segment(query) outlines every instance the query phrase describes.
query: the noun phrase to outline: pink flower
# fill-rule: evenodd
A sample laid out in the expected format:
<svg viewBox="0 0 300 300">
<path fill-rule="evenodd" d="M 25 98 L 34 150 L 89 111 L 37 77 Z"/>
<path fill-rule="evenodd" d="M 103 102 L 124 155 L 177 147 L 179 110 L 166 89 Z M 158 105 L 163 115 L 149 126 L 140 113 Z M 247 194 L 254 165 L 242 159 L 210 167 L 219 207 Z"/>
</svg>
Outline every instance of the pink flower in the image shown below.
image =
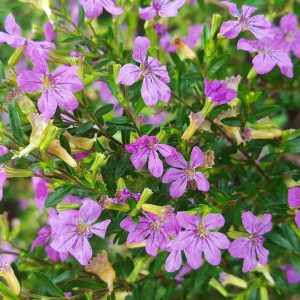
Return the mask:
<svg viewBox="0 0 300 300">
<path fill-rule="evenodd" d="M 281 266 L 281 267 L 284 271 L 285 272 L 288 283 L 293 284 L 295 284 L 300 283 L 300 275 L 296 273 L 292 266 L 290 265 L 283 265 L 285 266 Z"/>
<path fill-rule="evenodd" d="M 42 212 L 44 211 L 44 206 L 45 202 L 48 197 L 49 192 L 48 188 L 47 181 L 45 178 L 37 177 L 38 176 L 33 176 L 32 179 L 32 183 L 34 191 L 34 197 L 35 203 L 39 210 Z M 41 175 L 41 172 L 37 170 L 35 170 L 35 173 Z"/>
<path fill-rule="evenodd" d="M 288 203 L 290 207 L 295 208 L 300 207 L 300 187 L 293 187 L 288 190 Z M 298 228 L 300 228 L 300 210 L 297 210 L 296 216 L 295 217 L 295 221 L 297 225 Z"/>
<path fill-rule="evenodd" d="M 33 59 L 35 56 L 34 52 L 38 52 L 41 57 L 47 59 L 49 55 L 50 49 L 55 49 L 55 45 L 47 41 L 37 42 L 27 39 L 23 38 L 21 34 L 21 30 L 20 26 L 16 22 L 14 17 L 10 12 L 5 20 L 4 27 L 7 32 L 0 32 L 0 43 L 6 43 L 12 47 L 17 48 L 25 45 L 25 55 Z"/>
<path fill-rule="evenodd" d="M 217 232 L 210 231 L 216 229 L 223 227 L 225 222 L 224 217 L 220 214 L 208 214 L 202 219 L 200 215 L 191 215 L 185 212 L 177 212 L 177 219 L 180 226 L 186 230 L 180 232 L 171 245 L 172 249 L 177 250 L 183 250 L 187 260 L 188 265 L 194 269 L 196 269 L 202 266 L 202 256 L 203 252 L 208 263 L 215 266 L 220 264 L 221 260 L 221 253 L 220 249 L 227 249 L 230 243 L 225 234 Z"/>
<path fill-rule="evenodd" d="M 63 251 L 68 252 L 76 258 L 81 265 L 86 265 L 93 256 L 92 249 L 90 245 L 89 240 L 94 234 L 104 239 L 107 228 L 111 221 L 110 219 L 97 223 L 95 223 L 101 215 L 101 206 L 91 199 L 86 198 L 82 200 L 82 204 L 79 210 L 69 210 L 60 212 L 57 216 L 52 217 L 49 221 L 51 227 L 52 237 L 51 247 L 55 250 L 59 252 Z"/>
<path fill-rule="evenodd" d="M 228 1 L 222 1 L 221 3 L 229 8 L 229 13 L 239 19 L 236 21 L 228 21 L 223 23 L 220 29 L 220 33 L 225 37 L 229 39 L 236 38 L 241 31 L 245 31 L 249 30 L 256 38 L 261 39 L 270 34 L 269 29 L 272 24 L 265 19 L 264 15 L 260 15 L 252 16 L 257 9 L 257 8 L 251 6 L 243 5 L 242 8 L 242 13 L 240 14 L 235 3 L 232 3 Z"/>
<path fill-rule="evenodd" d="M 30 251 L 32 252 L 37 246 L 46 245 L 45 250 L 46 253 L 52 261 L 57 262 L 55 261 L 61 260 L 63 263 L 68 257 L 68 252 L 64 251 L 57 251 L 52 248 L 50 244 L 52 240 L 52 233 L 51 228 L 49 224 L 49 220 L 54 217 L 57 217 L 57 213 L 55 209 L 50 209 L 49 212 L 48 224 L 40 229 L 38 232 L 37 236 L 32 243 Z"/>
<path fill-rule="evenodd" d="M 156 59 L 150 56 L 149 55 L 147 59 L 147 51 L 150 46 L 150 42 L 148 38 L 142 37 L 140 36 L 135 39 L 135 43 L 132 57 L 136 62 L 141 63 L 139 67 L 133 64 L 127 64 L 122 67 L 119 73 L 118 79 L 117 83 L 130 86 L 136 82 L 141 78 L 143 79 L 142 89 L 141 94 L 144 101 L 147 106 L 151 106 L 156 105 L 157 101 L 160 100 L 164 102 L 169 102 L 171 97 L 171 89 L 165 84 L 171 82 L 167 71 L 166 66 L 161 66 L 160 62 Z"/>
<path fill-rule="evenodd" d="M 243 212 L 242 217 L 242 222 L 246 230 L 249 234 L 249 237 L 242 237 L 237 239 L 233 241 L 228 249 L 231 255 L 236 258 L 244 258 L 243 267 L 243 272 L 248 272 L 254 269 L 257 265 L 257 260 L 261 265 L 265 265 L 268 263 L 268 259 L 269 251 L 263 247 L 264 238 L 263 234 L 271 231 L 272 227 L 271 218 L 272 220 L 272 214 L 264 214 L 261 219 L 252 214 L 249 210 L 248 212 Z"/>
<path fill-rule="evenodd" d="M 7 178 L 7 174 L 2 165 L 0 165 L 0 201 L 2 200 L 3 196 L 3 188 Z M 6 146 L 0 145 L 0 157 L 3 156 L 9 152 L 9 151 Z"/>
<path fill-rule="evenodd" d="M 171 197 L 176 198 L 181 197 L 184 193 L 186 189 L 188 182 L 196 181 L 197 187 L 199 191 L 207 192 L 211 186 L 202 172 L 195 170 L 204 164 L 205 157 L 204 154 L 199 147 L 194 147 L 191 153 L 191 159 L 189 165 L 185 160 L 183 156 L 179 153 L 176 153 L 172 156 L 166 157 L 166 162 L 173 167 L 167 170 L 162 179 L 162 183 L 171 183 L 170 189 L 170 193 Z"/>
<path fill-rule="evenodd" d="M 178 12 L 179 9 L 184 5 L 185 1 L 186 0 L 177 0 L 173 1 L 167 0 L 152 0 L 151 6 L 144 8 L 139 8 L 140 17 L 144 20 L 150 20 L 154 18 L 154 17 L 158 15 L 163 18 L 168 17 L 173 17 L 177 16 Z"/>
<path fill-rule="evenodd" d="M 83 85 L 76 73 L 79 67 L 60 66 L 55 69 L 53 73 L 49 73 L 47 63 L 42 59 L 39 61 L 34 63 L 34 70 L 25 70 L 20 73 L 17 78 L 17 82 L 20 89 L 29 93 L 35 93 L 42 89 L 42 93 L 38 101 L 38 108 L 44 118 L 52 118 L 56 111 L 58 105 L 61 110 L 74 111 L 79 105 L 73 93 L 83 90 Z"/>
<path fill-rule="evenodd" d="M 150 213 L 143 212 L 144 217 L 139 217 L 139 220 L 138 224 L 134 223 L 131 217 L 127 217 L 120 223 L 120 227 L 125 230 L 129 232 L 127 240 L 128 243 L 138 243 L 142 242 L 146 239 L 146 251 L 149 255 L 156 256 L 159 248 L 165 250 L 170 242 L 168 231 L 168 219 L 164 219 L 154 214 Z"/>
<path fill-rule="evenodd" d="M 108 12 L 113 15 L 120 15 L 123 13 L 123 9 L 116 6 L 113 0 L 80 0 L 81 5 L 82 5 L 86 15 L 89 18 L 95 18 L 99 16 L 103 13 L 103 9 L 104 9 Z"/>
<path fill-rule="evenodd" d="M 148 161 L 148 169 L 152 176 L 156 177 L 160 177 L 163 173 L 163 164 L 157 153 L 158 151 L 163 157 L 167 157 L 176 153 L 176 149 L 171 146 L 163 144 L 159 144 L 156 136 L 149 136 L 145 135 L 134 142 L 125 146 L 125 150 L 132 154 L 131 157 L 131 161 L 134 166 L 137 170 L 141 169 Z"/>
<path fill-rule="evenodd" d="M 264 74 L 268 73 L 277 65 L 280 69 L 282 74 L 290 78 L 294 77 L 293 76 L 293 64 L 289 56 L 281 48 L 280 50 L 280 45 L 277 46 L 271 41 L 267 39 L 261 40 L 249 40 L 242 38 L 238 41 L 237 48 L 239 49 L 247 51 L 251 53 L 257 52 L 258 54 L 253 58 L 252 62 L 254 67 L 258 74 Z"/>
<path fill-rule="evenodd" d="M 45 24 L 44 29 L 44 33 L 46 41 L 50 42 L 55 39 L 57 38 L 57 34 L 54 30 L 53 25 L 49 22 Z"/>
<path fill-rule="evenodd" d="M 207 81 L 209 80 L 205 79 L 204 82 L 204 92 L 206 97 L 210 98 L 211 101 L 216 105 L 221 105 L 229 102 L 234 99 L 237 95 L 237 93 L 234 89 L 230 88 L 228 88 L 226 83 L 218 80 Z"/>
</svg>

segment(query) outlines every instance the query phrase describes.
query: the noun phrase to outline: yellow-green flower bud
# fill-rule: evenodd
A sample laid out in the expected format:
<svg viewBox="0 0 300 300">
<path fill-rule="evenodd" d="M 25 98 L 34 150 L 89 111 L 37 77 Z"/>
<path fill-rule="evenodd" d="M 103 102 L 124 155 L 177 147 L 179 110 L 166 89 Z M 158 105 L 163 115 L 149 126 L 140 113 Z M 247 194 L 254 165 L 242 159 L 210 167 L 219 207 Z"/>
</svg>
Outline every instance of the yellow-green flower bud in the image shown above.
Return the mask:
<svg viewBox="0 0 300 300">
<path fill-rule="evenodd" d="M 21 291 L 21 287 L 19 282 L 13 270 L 10 265 L 6 262 L 4 262 L 0 264 L 0 276 L 6 281 L 8 286 L 12 292 L 16 295 L 19 295 Z"/>
</svg>

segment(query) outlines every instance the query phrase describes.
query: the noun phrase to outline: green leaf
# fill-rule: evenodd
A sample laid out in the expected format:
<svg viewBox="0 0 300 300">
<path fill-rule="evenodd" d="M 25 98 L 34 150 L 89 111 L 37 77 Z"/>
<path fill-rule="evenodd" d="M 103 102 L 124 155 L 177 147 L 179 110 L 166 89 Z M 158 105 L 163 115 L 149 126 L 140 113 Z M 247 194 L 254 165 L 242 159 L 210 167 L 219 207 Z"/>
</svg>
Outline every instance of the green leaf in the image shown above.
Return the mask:
<svg viewBox="0 0 300 300">
<path fill-rule="evenodd" d="M 3 299 L 12 300 L 20 300 L 20 298 L 15 295 L 4 283 L 0 282 L 0 295 L 4 296 L 3 297 Z"/>
<path fill-rule="evenodd" d="M 117 85 L 112 82 L 108 80 L 106 82 L 113 96 L 117 99 L 118 99 L 118 94 L 119 90 L 117 86 Z"/>
<path fill-rule="evenodd" d="M 22 127 L 19 115 L 16 108 L 15 103 L 10 103 L 8 106 L 8 112 L 10 120 L 11 127 L 12 129 L 12 133 L 16 140 L 22 143 L 23 145 L 27 143 L 25 139 L 22 131 Z"/>
<path fill-rule="evenodd" d="M 234 127 L 238 127 L 242 126 L 242 122 L 243 123 L 241 119 L 237 117 L 227 117 L 229 118 L 225 118 L 221 120 L 222 123 L 228 126 Z"/>
<path fill-rule="evenodd" d="M 267 116 L 274 114 L 278 111 L 278 106 L 274 105 L 270 105 L 270 106 L 263 108 L 258 111 L 254 112 L 253 115 L 256 120 L 259 120 Z"/>
<path fill-rule="evenodd" d="M 130 160 L 128 156 L 123 156 L 118 162 L 118 163 L 115 170 L 115 179 L 117 179 L 122 176 L 125 172 L 130 163 Z"/>
<path fill-rule="evenodd" d="M 2 82 L 5 77 L 5 71 L 4 66 L 1 60 L 0 61 L 0 82 Z"/>
<path fill-rule="evenodd" d="M 211 76 L 215 74 L 227 61 L 229 59 L 230 55 L 229 53 L 226 53 L 214 59 L 211 63 L 211 64 L 208 75 Z"/>
<path fill-rule="evenodd" d="M 103 106 L 98 109 L 95 113 L 95 114 L 98 119 L 98 116 L 102 116 L 108 113 L 114 109 L 114 104 L 107 104 Z"/>
<path fill-rule="evenodd" d="M 37 271 L 36 271 L 33 273 L 36 278 L 37 278 L 39 282 L 49 295 L 56 297 L 63 297 L 64 299 L 64 293 L 49 277 L 45 274 L 41 272 Z"/>
<path fill-rule="evenodd" d="M 90 121 L 87 122 L 81 125 L 74 130 L 74 134 L 78 136 L 81 136 L 82 135 L 91 129 L 94 125 L 94 123 Z"/>
<path fill-rule="evenodd" d="M 79 6 L 79 12 L 78 23 L 78 27 L 81 29 L 83 29 L 85 20 L 85 13 L 82 7 L 83 6 Z"/>
<path fill-rule="evenodd" d="M 74 188 L 73 186 L 62 186 L 53 192 L 47 199 L 45 203 L 45 207 L 48 208 L 53 207 L 66 197 L 67 195 L 71 194 Z"/>
<path fill-rule="evenodd" d="M 208 43 L 210 39 L 210 34 L 208 26 L 205 23 L 203 27 L 202 35 L 201 40 L 202 38 L 202 43 L 203 49 L 206 49 Z"/>
<path fill-rule="evenodd" d="M 12 158 L 14 154 L 12 152 L 8 152 L 8 153 L 0 157 L 0 164 L 3 164 L 10 160 Z"/>
</svg>

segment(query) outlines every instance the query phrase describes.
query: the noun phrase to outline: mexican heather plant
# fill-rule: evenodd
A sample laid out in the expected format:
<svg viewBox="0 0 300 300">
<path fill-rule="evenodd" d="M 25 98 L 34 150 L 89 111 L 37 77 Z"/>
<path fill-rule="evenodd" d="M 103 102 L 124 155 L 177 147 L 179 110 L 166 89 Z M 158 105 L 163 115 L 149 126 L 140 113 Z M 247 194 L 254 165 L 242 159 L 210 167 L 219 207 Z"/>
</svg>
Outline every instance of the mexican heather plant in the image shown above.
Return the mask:
<svg viewBox="0 0 300 300">
<path fill-rule="evenodd" d="M 135 1 L 113 0 L 2 0 L 0 6 L 0 210 L 0 294 L 3 299 L 125 299 L 129 300 L 152 299 L 295 299 L 300 293 L 300 63 L 300 1 L 229 1 L 155 0 Z"/>
</svg>

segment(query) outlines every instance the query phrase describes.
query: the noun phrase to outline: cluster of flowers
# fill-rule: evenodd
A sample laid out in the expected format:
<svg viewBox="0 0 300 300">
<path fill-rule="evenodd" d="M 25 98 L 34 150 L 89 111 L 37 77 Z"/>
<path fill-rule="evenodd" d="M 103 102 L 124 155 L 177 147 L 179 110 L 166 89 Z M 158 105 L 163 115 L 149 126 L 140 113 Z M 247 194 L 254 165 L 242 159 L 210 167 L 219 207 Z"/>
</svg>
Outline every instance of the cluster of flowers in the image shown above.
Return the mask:
<svg viewBox="0 0 300 300">
<path fill-rule="evenodd" d="M 139 218 L 138 224 L 134 223 L 131 217 L 127 217 L 121 222 L 120 226 L 125 230 L 129 232 L 127 240 L 128 243 L 139 243 L 146 240 L 146 251 L 149 255 L 156 256 L 159 249 L 170 253 L 166 261 L 165 267 L 168 272 L 173 272 L 179 270 L 182 264 L 182 256 L 181 251 L 183 251 L 188 265 L 193 269 L 198 269 L 203 265 L 202 254 L 204 254 L 206 261 L 213 266 L 219 265 L 221 261 L 221 253 L 220 249 L 228 249 L 230 253 L 234 258 L 244 258 L 243 268 L 243 272 L 247 272 L 254 269 L 257 265 L 257 260 L 262 265 L 266 265 L 268 262 L 269 251 L 263 247 L 264 234 L 270 231 L 272 227 L 270 214 L 264 214 L 261 219 L 252 214 L 252 212 L 244 212 L 242 215 L 242 221 L 245 228 L 248 233 L 230 243 L 225 234 L 219 232 L 213 231 L 224 226 L 224 217 L 220 214 L 209 213 L 202 218 L 201 215 L 192 215 L 186 212 L 177 212 L 175 215 L 170 208 L 160 217 L 154 214 L 143 212 L 144 216 Z"/>
<path fill-rule="evenodd" d="M 167 207 L 159 216 L 145 211 L 136 224 L 131 217 L 126 217 L 119 226 L 128 232 L 127 243 L 141 243 L 146 241 L 145 248 L 149 255 L 156 256 L 159 250 L 170 252 L 165 265 L 167 271 L 172 272 L 179 270 L 183 264 L 182 251 L 185 256 L 188 268 L 197 269 L 203 265 L 202 253 L 208 263 L 215 266 L 221 263 L 221 249 L 227 249 L 233 258 L 243 258 L 243 272 L 251 271 L 259 264 L 267 265 L 269 251 L 263 247 L 264 234 L 272 230 L 271 214 L 265 214 L 260 218 L 254 215 L 250 211 L 242 213 L 242 222 L 247 233 L 241 233 L 241 236 L 231 243 L 224 233 L 214 231 L 223 227 L 225 222 L 224 218 L 221 214 L 193 215 L 186 212 L 174 213 L 173 208 Z M 32 60 L 33 70 L 22 70 L 17 77 L 17 85 L 22 92 L 33 94 L 38 93 L 38 109 L 44 119 L 52 119 L 58 108 L 71 113 L 80 106 L 74 94 L 84 89 L 83 83 L 78 73 L 78 67 L 67 65 L 58 66 L 53 72 L 49 72 L 48 62 L 51 51 L 55 46 L 51 41 L 57 37 L 50 23 L 45 26 L 45 41 L 37 42 L 24 38 L 21 34 L 21 30 L 12 14 L 8 14 L 4 25 L 6 32 L 0 32 L 0 43 L 6 43 L 14 48 L 19 48 Z M 50 209 L 47 225 L 41 228 L 32 246 L 32 250 L 39 245 L 46 245 L 46 252 L 53 261 L 64 260 L 71 254 L 84 266 L 88 263 L 94 254 L 88 240 L 94 235 L 104 238 L 111 219 L 97 222 L 105 206 L 102 202 L 125 204 L 129 198 L 139 201 L 141 195 L 132 192 L 126 188 L 121 188 L 112 199 L 103 195 L 99 202 L 86 198 L 82 200 L 71 196 L 62 202 L 74 204 L 74 209 L 62 210 Z M 242 31 L 250 31 L 257 40 L 240 39 L 237 44 L 238 49 L 258 54 L 252 60 L 255 71 L 260 74 L 267 74 L 277 65 L 285 76 L 293 78 L 293 64 L 290 57 L 291 52 L 299 57 L 300 32 L 296 16 L 291 13 L 281 18 L 279 29 L 262 15 L 253 15 L 257 8 L 243 5 L 241 14 L 235 4 L 227 1 L 222 1 L 236 21 L 227 21 L 222 24 L 219 38 L 235 39 Z M 209 191 L 210 186 L 205 173 L 207 157 L 197 145 L 192 149 L 189 163 L 174 147 L 159 143 L 158 137 L 145 135 L 125 146 L 125 150 L 131 154 L 131 161 L 136 170 L 141 170 L 148 162 L 148 170 L 152 176 L 158 178 L 162 176 L 162 182 L 170 185 L 170 194 L 172 198 L 180 198 L 188 187 L 194 187 L 203 192 Z M 138 35 L 135 40 L 132 57 L 137 64 L 128 63 L 121 67 L 117 80 L 118 84 L 130 86 L 142 79 L 141 96 L 147 106 L 154 106 L 160 101 L 167 103 L 171 100 L 172 92 L 169 86 L 170 78 L 166 67 L 157 59 L 148 55 L 150 39 Z M 200 113 L 192 113 L 190 117 L 191 123 L 181 139 L 187 140 L 211 110 L 215 106 L 228 103 L 237 97 L 237 91 L 224 81 L 204 79 L 205 106 Z M 175 17 L 185 0 L 168 1 L 164 0 L 152 0 L 151 6 L 139 9 L 140 16 L 144 21 L 156 20 L 157 16 L 164 17 Z M 80 0 L 87 18 L 95 18 L 102 14 L 103 9 L 115 16 L 123 13 L 123 9 L 116 6 L 112 0 Z M 41 176 L 33 176 L 36 204 L 42 213 L 49 192 L 46 180 Z M 165 24 L 155 23 L 154 28 L 159 36 L 162 48 L 168 52 L 178 51 Z M 191 48 L 196 45 L 202 33 L 202 24 L 196 24 L 189 28 L 188 36 L 180 40 Z M 291 208 L 300 207 L 300 188 L 289 189 L 288 201 Z M 0 165 L 0 200 L 2 196 L 2 189 L 7 176 L 4 168 Z M 108 102 L 112 100 L 106 82 L 100 84 L 108 97 Z M 0 157 L 9 151 L 6 147 L 0 146 Z M 295 220 L 300 229 L 300 212 L 297 210 Z M 165 172 L 161 155 L 170 167 Z M 42 175 L 37 170 L 36 175 Z"/>
</svg>

